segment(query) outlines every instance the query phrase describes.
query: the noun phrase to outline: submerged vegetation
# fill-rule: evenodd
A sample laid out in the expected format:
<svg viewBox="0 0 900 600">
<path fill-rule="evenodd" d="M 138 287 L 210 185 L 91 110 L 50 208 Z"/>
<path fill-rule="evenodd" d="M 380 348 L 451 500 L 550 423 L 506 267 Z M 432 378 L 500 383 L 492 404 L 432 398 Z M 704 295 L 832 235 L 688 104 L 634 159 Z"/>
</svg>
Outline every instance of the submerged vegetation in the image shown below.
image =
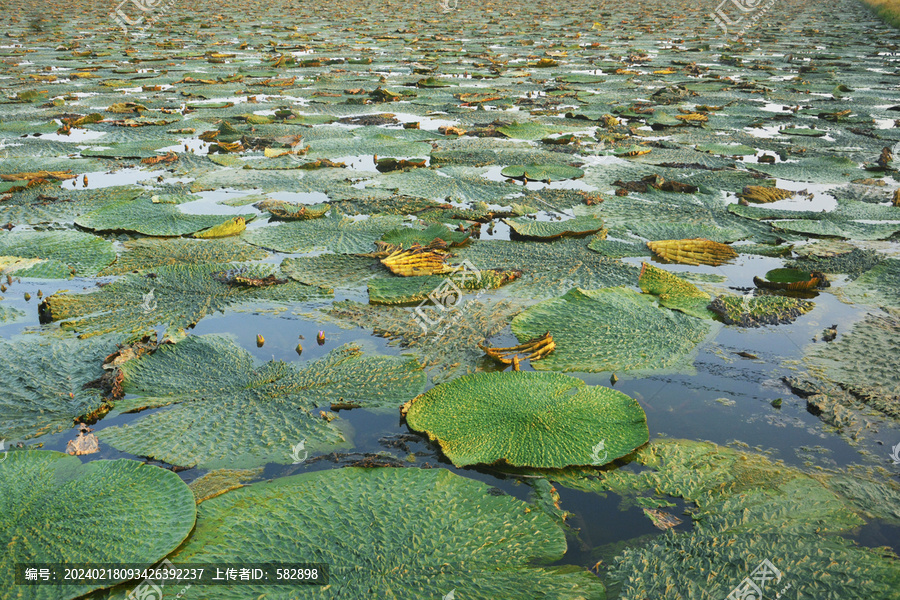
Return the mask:
<svg viewBox="0 0 900 600">
<path fill-rule="evenodd" d="M 718 17 L 727 3 L 660 0 L 650 3 L 465 2 L 312 4 L 270 0 L 121 3 L 116 7 L 76 0 L 65 11 L 38 0 L 5 15 L 0 86 L 0 463 L 0 600 L 132 599 L 137 580 L 14 585 L 18 563 L 320 563 L 328 565 L 328 585 L 164 585 L 158 598 L 347 598 L 719 600 L 745 591 L 761 564 L 772 568 L 763 597 L 899 600 L 900 462 L 900 37 L 857 0 L 749 2 L 726 23 Z M 896 1 L 865 0 L 887 21 L 900 25 Z"/>
</svg>

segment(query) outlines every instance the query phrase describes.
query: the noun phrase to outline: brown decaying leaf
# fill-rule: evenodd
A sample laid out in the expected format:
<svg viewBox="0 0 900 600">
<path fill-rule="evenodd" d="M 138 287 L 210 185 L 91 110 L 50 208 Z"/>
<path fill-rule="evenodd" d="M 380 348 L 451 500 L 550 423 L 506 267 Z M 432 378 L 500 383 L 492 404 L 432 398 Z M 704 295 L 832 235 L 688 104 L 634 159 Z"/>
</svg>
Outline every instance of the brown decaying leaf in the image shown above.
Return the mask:
<svg viewBox="0 0 900 600">
<path fill-rule="evenodd" d="M 748 202 L 768 203 L 793 197 L 795 192 L 775 187 L 757 186 L 745 186 L 740 196 L 742 205 Z"/>
<path fill-rule="evenodd" d="M 644 508 L 643 511 L 651 520 L 657 529 L 665 530 L 676 526 L 682 523 L 682 520 L 670 514 L 658 509 Z"/>
<path fill-rule="evenodd" d="M 173 152 L 169 152 L 165 155 L 145 158 L 141 160 L 142 165 L 143 164 L 153 165 L 163 163 L 172 163 L 178 161 L 178 156 Z"/>
<path fill-rule="evenodd" d="M 72 455 L 85 455 L 99 452 L 99 447 L 98 438 L 92 433 L 85 433 L 83 430 L 74 440 L 70 440 L 67 444 L 66 453 Z"/>
<path fill-rule="evenodd" d="M 737 257 L 737 253 L 728 245 L 701 238 L 681 240 L 666 240 L 647 242 L 649 249 L 663 259 L 680 264 L 719 266 Z"/>
<path fill-rule="evenodd" d="M 615 181 L 613 185 L 631 192 L 643 193 L 648 191 L 649 188 L 668 192 L 695 193 L 700 190 L 698 186 L 683 183 L 673 180 L 667 180 L 661 176 L 655 174 L 651 174 L 642 178 L 641 180 L 625 182 L 621 180 Z"/>
</svg>

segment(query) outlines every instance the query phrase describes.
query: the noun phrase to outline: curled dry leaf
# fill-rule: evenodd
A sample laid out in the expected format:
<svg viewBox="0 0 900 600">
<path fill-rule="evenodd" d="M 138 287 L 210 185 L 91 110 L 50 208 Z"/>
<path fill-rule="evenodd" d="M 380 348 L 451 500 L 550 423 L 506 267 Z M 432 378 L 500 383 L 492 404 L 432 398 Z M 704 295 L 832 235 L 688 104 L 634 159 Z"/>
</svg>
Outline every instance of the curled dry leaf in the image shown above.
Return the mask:
<svg viewBox="0 0 900 600">
<path fill-rule="evenodd" d="M 173 152 L 168 152 L 167 154 L 159 156 L 145 158 L 141 160 L 141 164 L 154 165 L 164 163 L 173 163 L 178 160 L 178 156 Z"/>
<path fill-rule="evenodd" d="M 682 523 L 682 520 L 662 510 L 649 508 L 644 508 L 643 511 L 658 529 L 665 530 L 676 526 Z"/>
<path fill-rule="evenodd" d="M 533 338 L 522 344 L 516 346 L 503 348 L 491 348 L 483 344 L 479 344 L 479 347 L 489 356 L 505 364 L 513 364 L 517 366 L 520 359 L 539 360 L 554 350 L 556 346 L 551 334 L 548 332 L 542 336 Z"/>
<path fill-rule="evenodd" d="M 795 192 L 788 190 L 773 187 L 759 186 L 745 186 L 740 196 L 742 203 L 750 202 L 763 203 L 773 202 L 793 197 Z"/>
<path fill-rule="evenodd" d="M 647 245 L 655 254 L 664 259 L 681 264 L 719 266 L 732 260 L 739 255 L 728 245 L 701 238 L 682 240 L 665 240 L 648 242 Z"/>
<path fill-rule="evenodd" d="M 446 263 L 447 255 L 421 246 L 416 245 L 407 250 L 395 250 L 380 262 L 396 275 L 405 276 L 414 276 L 444 273 L 450 270 Z"/>
</svg>

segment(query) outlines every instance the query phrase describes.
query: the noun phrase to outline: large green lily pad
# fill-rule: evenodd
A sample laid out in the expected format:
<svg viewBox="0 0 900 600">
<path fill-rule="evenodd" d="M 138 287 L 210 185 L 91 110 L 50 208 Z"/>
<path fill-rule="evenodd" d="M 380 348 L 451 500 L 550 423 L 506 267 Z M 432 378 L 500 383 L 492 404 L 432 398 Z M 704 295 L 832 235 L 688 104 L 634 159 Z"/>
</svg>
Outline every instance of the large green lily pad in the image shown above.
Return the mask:
<svg viewBox="0 0 900 600">
<path fill-rule="evenodd" d="M 516 179 L 526 179 L 532 181 L 546 182 L 559 181 L 570 179 L 577 179 L 583 177 L 585 172 L 581 169 L 567 165 L 560 165 L 511 165 L 502 169 L 501 174 L 505 177 Z"/>
<path fill-rule="evenodd" d="M 637 372 L 690 370 L 692 353 L 710 332 L 710 322 L 659 307 L 652 296 L 643 295 L 626 288 L 618 287 L 595 290 L 572 289 L 562 297 L 538 303 L 514 318 L 512 322 L 512 330 L 522 343 L 550 331 L 557 345 L 555 352 L 532 364 L 536 370 L 590 372 Z"/>
<path fill-rule="evenodd" d="M 4 551 L 0 557 L 0 576 L 5 583 L 4 598 L 21 598 L 31 600 L 70 600 L 106 586 L 102 584 L 21 586 L 13 585 L 16 563 L 69 563 L 153 565 L 181 544 L 194 528 L 196 513 L 194 498 L 189 488 L 174 472 L 130 460 L 102 460 L 83 464 L 79 458 L 53 451 L 25 450 L 8 453 L 0 464 L 0 477 L 4 483 L 0 492 L 0 538 Z"/>
<path fill-rule="evenodd" d="M 825 379 L 839 385 L 867 404 L 895 418 L 900 418 L 900 371 L 897 367 L 900 356 L 900 340 L 897 335 L 900 330 L 900 319 L 897 315 L 885 314 L 872 314 L 854 325 L 850 332 L 829 343 L 814 344 L 807 349 L 806 359 L 814 371 L 818 373 Z"/>
<path fill-rule="evenodd" d="M 100 389 L 85 386 L 103 376 L 102 362 L 107 355 L 116 350 L 116 345 L 111 340 L 102 338 L 86 341 L 29 335 L 0 341 L 0 386 L 5 391 L 0 397 L 0 412 L 3 416 L 0 432 L 0 439 L 22 439 L 72 428 L 74 419 L 97 410 L 103 402 L 103 396 Z"/>
<path fill-rule="evenodd" d="M 10 222 L 16 225 L 61 222 L 70 222 L 82 215 L 106 206 L 133 200 L 141 193 L 141 188 L 134 186 L 117 186 L 86 190 L 64 189 L 56 182 L 35 185 L 13 195 L 0 204 L 0 220 L 4 223 Z"/>
<path fill-rule="evenodd" d="M 81 337 L 114 332 L 127 336 L 134 336 L 160 325 L 165 325 L 171 330 L 186 328 L 197 323 L 204 317 L 239 303 L 256 301 L 301 302 L 325 296 L 319 288 L 287 280 L 283 283 L 261 287 L 238 285 L 228 282 L 228 273 L 237 269 L 232 264 L 165 264 L 149 274 L 131 275 L 95 291 L 85 294 L 59 293 L 47 297 L 41 305 L 42 319 L 60 321 L 64 328 L 77 331 Z M 270 265 L 257 265 L 240 271 L 246 276 L 260 278 L 278 274 Z"/>
<path fill-rule="evenodd" d="M 42 259 L 41 263 L 29 268 L 16 270 L 17 277 L 62 278 L 93 275 L 115 260 L 115 252 L 112 243 L 96 236 L 76 231 L 16 231 L 0 235 L 0 255 Z"/>
<path fill-rule="evenodd" d="M 436 367 L 440 370 L 434 377 L 435 381 L 444 380 L 455 375 L 473 372 L 483 356 L 478 344 L 502 331 L 521 308 L 506 302 L 483 302 L 475 300 L 463 300 L 456 306 L 441 308 L 430 303 L 414 308 L 405 308 L 394 306 L 380 306 L 348 301 L 336 302 L 327 310 L 328 318 L 336 320 L 339 325 L 371 329 L 375 335 L 389 339 L 394 343 L 409 349 L 421 358 L 426 367 Z"/>
<path fill-rule="evenodd" d="M 97 231 L 123 231 L 139 233 L 151 236 L 180 236 L 194 233 L 221 224 L 231 218 L 221 215 L 210 215 L 190 214 L 182 212 L 175 203 L 154 202 L 149 198 L 140 198 L 136 200 L 116 203 L 77 218 L 75 222 L 78 226 Z M 253 220 L 254 214 L 241 215 L 247 220 Z"/>
<path fill-rule="evenodd" d="M 525 597 L 544 600 L 573 600 L 605 597 L 599 578 L 578 567 L 539 567 L 562 557 L 566 549 L 565 534 L 548 516 L 509 496 L 492 494 L 488 485 L 453 474 L 445 469 L 347 468 L 298 475 L 243 487 L 204 502 L 198 506 L 198 525 L 190 541 L 171 558 L 174 563 L 220 563 L 237 561 L 269 562 L 274 552 L 285 562 L 316 562 L 329 564 L 330 586 L 323 588 L 252 586 L 215 586 L 216 599 L 235 600 L 263 596 L 288 597 L 352 598 L 373 597 L 406 600 L 445 596 L 481 600 L 511 600 Z M 279 541 L 273 541 L 271 531 L 279 531 Z M 340 507 L 363 507 L 359 510 L 346 510 Z"/>
<path fill-rule="evenodd" d="M 765 559 L 780 572 L 780 579 L 770 570 L 770 579 L 763 584 L 765 597 L 773 597 L 790 585 L 784 597 L 849 598 L 896 598 L 900 575 L 896 556 L 888 550 L 864 548 L 836 534 L 852 530 L 863 522 L 848 501 L 822 483 L 792 468 L 771 462 L 768 458 L 720 447 L 710 443 L 662 439 L 639 451 L 636 460 L 647 468 L 639 472 L 620 470 L 599 474 L 599 480 L 561 481 L 564 485 L 601 492 L 611 491 L 636 499 L 664 501 L 672 495 L 698 504 L 692 514 L 694 525 L 690 532 L 680 533 L 670 530 L 647 544 L 627 549 L 616 558 L 609 575 L 622 584 L 620 599 L 635 600 L 651 597 L 666 600 L 686 598 L 724 598 L 754 572 Z"/>
<path fill-rule="evenodd" d="M 468 259 L 477 269 L 521 270 L 524 275 L 509 287 L 510 291 L 527 298 L 547 298 L 562 295 L 573 287 L 592 289 L 610 286 L 636 285 L 639 271 L 636 267 L 601 255 L 588 249 L 589 240 L 565 238 L 545 243 L 497 240 L 479 241 L 460 250 L 457 254 L 458 259 Z"/>
<path fill-rule="evenodd" d="M 744 327 L 759 327 L 765 325 L 789 324 L 802 315 L 812 310 L 816 306 L 813 302 L 789 296 L 767 295 L 739 296 L 726 294 L 715 298 L 709 305 L 710 310 L 721 317 L 724 323 Z"/>
<path fill-rule="evenodd" d="M 900 310 L 900 259 L 887 259 L 870 270 L 864 273 L 851 284 L 839 289 L 839 297 L 855 302 L 867 304 L 874 304 L 884 307 L 891 307 Z"/>
<path fill-rule="evenodd" d="M 346 345 L 303 367 L 275 360 L 256 367 L 250 354 L 225 337 L 191 337 L 174 345 L 163 345 L 153 354 L 123 364 L 125 392 L 138 397 L 123 404 L 130 410 L 173 405 L 169 408 L 149 414 L 128 425 L 106 428 L 98 433 L 101 440 L 123 451 L 183 466 L 246 468 L 273 462 L 285 464 L 293 462 L 292 449 L 302 441 L 308 453 L 347 445 L 345 435 L 337 426 L 312 410 L 338 401 L 349 402 L 371 409 L 395 407 L 421 391 L 426 378 L 415 359 L 364 355 L 358 346 Z"/>
<path fill-rule="evenodd" d="M 437 239 L 443 240 L 454 246 L 461 245 L 468 240 L 469 234 L 465 232 L 453 231 L 442 224 L 434 224 L 422 229 L 407 227 L 402 227 L 388 232 L 382 237 L 381 241 L 404 248 L 408 248 L 415 244 L 426 246 Z"/>
<path fill-rule="evenodd" d="M 219 239 L 201 240 L 184 238 L 170 240 L 154 239 L 141 239 L 129 241 L 123 244 L 124 251 L 116 258 L 115 263 L 102 270 L 99 275 L 115 275 L 151 269 L 165 265 L 208 263 L 224 263 L 261 260 L 269 255 L 263 250 L 234 239 Z"/>
<path fill-rule="evenodd" d="M 657 296 L 661 305 L 671 309 L 681 311 L 686 314 L 700 318 L 713 318 L 713 313 L 707 309 L 711 296 L 694 285 L 675 275 L 648 263 L 642 263 L 639 285 L 642 291 Z"/>
<path fill-rule="evenodd" d="M 343 216 L 336 210 L 332 210 L 329 215 L 322 218 L 304 221 L 292 221 L 249 231 L 242 235 L 251 244 L 281 252 L 306 252 L 324 249 L 336 253 L 350 254 L 371 252 L 375 250 L 374 242 L 404 222 L 401 216 L 373 216 L 360 220 L 356 220 Z"/>
<path fill-rule="evenodd" d="M 546 221 L 523 217 L 504 220 L 516 234 L 525 237 L 543 239 L 552 239 L 567 235 L 581 235 L 598 232 L 605 226 L 602 219 L 593 215 L 583 215 L 571 219 Z"/>
<path fill-rule="evenodd" d="M 560 468 L 572 465 L 602 465 L 629 454 L 648 441 L 646 415 L 638 403 L 623 393 L 601 386 L 586 386 L 582 380 L 560 374 L 514 371 L 482 373 L 462 377 L 441 385 L 411 400 L 404 408 L 410 429 L 427 433 L 432 440 L 439 443 L 444 454 L 458 467 L 476 464 L 502 464 L 540 468 Z"/>
</svg>

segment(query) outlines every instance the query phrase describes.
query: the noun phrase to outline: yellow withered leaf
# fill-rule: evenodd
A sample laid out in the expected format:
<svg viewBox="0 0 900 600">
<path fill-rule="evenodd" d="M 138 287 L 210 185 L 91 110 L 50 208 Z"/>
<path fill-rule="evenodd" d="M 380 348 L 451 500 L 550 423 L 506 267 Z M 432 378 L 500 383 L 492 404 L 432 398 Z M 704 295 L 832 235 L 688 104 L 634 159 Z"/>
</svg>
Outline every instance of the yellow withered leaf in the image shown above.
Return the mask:
<svg viewBox="0 0 900 600">
<path fill-rule="evenodd" d="M 675 115 L 676 119 L 688 122 L 704 122 L 708 121 L 708 115 L 701 113 L 689 113 L 685 114 Z"/>
<path fill-rule="evenodd" d="M 396 250 L 380 261 L 380 262 L 396 275 L 405 276 L 415 276 L 437 274 L 449 272 L 451 268 L 445 263 L 448 255 L 416 245 L 406 250 Z"/>
<path fill-rule="evenodd" d="M 210 149 L 212 150 L 216 145 L 219 150 L 229 153 L 233 153 L 242 152 L 244 149 L 243 145 L 239 142 L 228 143 L 220 141 L 216 141 L 218 142 Z"/>
<path fill-rule="evenodd" d="M 666 240 L 647 242 L 649 249 L 663 259 L 680 264 L 719 266 L 737 257 L 737 253 L 728 245 L 701 238 L 680 240 Z"/>
<path fill-rule="evenodd" d="M 36 172 L 28 172 L 0 175 L 0 179 L 4 181 L 29 181 L 39 179 L 67 180 L 76 178 L 78 176 L 70 171 L 38 171 Z"/>
<path fill-rule="evenodd" d="M 195 234 L 193 237 L 206 239 L 211 238 L 218 238 L 236 235 L 245 230 L 246 226 L 244 217 L 235 217 L 220 224 Z"/>
<path fill-rule="evenodd" d="M 311 147 L 308 145 L 304 147 L 295 146 L 288 148 L 264 148 L 264 156 L 268 158 L 275 158 L 286 155 L 306 155 Z"/>
<path fill-rule="evenodd" d="M 790 198 L 796 193 L 789 190 L 774 187 L 758 186 L 745 186 L 740 196 L 741 200 L 750 202 L 765 203 L 773 202 L 784 199 Z"/>
<path fill-rule="evenodd" d="M 479 344 L 479 348 L 483 350 L 487 355 L 505 364 L 512 364 L 517 366 L 518 362 L 523 359 L 527 359 L 532 361 L 541 359 L 554 350 L 556 346 L 551 334 L 548 332 L 539 337 L 533 338 L 522 344 L 513 347 L 499 348 L 490 348 L 483 344 Z"/>
</svg>

